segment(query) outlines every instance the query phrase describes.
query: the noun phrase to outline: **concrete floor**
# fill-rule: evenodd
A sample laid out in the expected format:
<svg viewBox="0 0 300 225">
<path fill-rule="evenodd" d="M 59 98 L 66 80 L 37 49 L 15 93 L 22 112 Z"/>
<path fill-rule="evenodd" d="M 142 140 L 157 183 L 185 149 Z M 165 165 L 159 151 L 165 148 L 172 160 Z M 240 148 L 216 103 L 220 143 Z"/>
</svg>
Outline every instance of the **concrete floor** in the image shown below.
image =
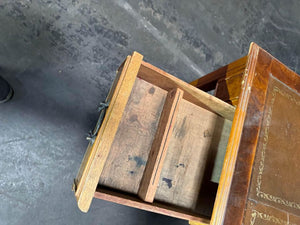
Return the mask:
<svg viewBox="0 0 300 225">
<path fill-rule="evenodd" d="M 299 0 L 289 1 L 264 1 L 254 0 L 248 1 L 230 0 L 223 2 L 202 0 L 178 1 L 146 0 L 142 1 L 134 0 L 123 1 L 119 0 L 59 0 L 55 1 L 45 0 L 1 0 L 0 5 L 0 74 L 10 82 L 15 90 L 15 98 L 10 102 L 0 106 L 0 225 L 29 225 L 110 224 L 188 224 L 184 221 L 95 199 L 88 214 L 83 214 L 78 210 L 71 186 L 84 154 L 87 143 L 85 139 L 87 133 L 93 126 L 97 118 L 96 107 L 105 97 L 115 76 L 115 71 L 126 56 L 135 50 L 143 54 L 146 60 L 188 82 L 236 59 L 247 54 L 250 41 L 256 42 L 296 72 L 300 73 L 300 4 Z"/>
</svg>

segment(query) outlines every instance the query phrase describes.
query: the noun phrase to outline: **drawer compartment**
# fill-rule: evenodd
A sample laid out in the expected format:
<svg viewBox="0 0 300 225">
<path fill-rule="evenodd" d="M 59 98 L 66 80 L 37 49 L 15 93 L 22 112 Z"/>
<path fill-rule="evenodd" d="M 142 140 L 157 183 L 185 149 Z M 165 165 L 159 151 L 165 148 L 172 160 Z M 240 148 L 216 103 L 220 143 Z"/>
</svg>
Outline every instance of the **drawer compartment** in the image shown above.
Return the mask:
<svg viewBox="0 0 300 225">
<path fill-rule="evenodd" d="M 111 201 L 118 203 L 184 219 L 204 222 L 208 223 L 211 215 L 217 190 L 217 184 L 222 168 L 222 162 L 226 149 L 235 108 L 219 99 L 204 92 L 143 61 L 141 54 L 135 53 L 128 57 L 118 71 L 117 76 L 106 101 L 109 105 L 100 128 L 96 135 L 94 140 L 90 142 L 77 177 L 75 181 L 75 194 L 80 210 L 87 212 L 93 197 Z"/>
</svg>

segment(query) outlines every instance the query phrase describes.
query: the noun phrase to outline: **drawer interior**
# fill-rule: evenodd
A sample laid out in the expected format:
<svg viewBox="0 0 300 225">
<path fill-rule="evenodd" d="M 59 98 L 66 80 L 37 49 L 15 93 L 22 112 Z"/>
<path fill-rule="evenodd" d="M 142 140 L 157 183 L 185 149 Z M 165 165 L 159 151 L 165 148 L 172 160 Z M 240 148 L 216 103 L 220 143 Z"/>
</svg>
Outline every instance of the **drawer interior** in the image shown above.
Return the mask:
<svg viewBox="0 0 300 225">
<path fill-rule="evenodd" d="M 168 100 L 168 95 L 176 86 L 170 81 L 166 82 L 163 78 L 159 80 L 151 70 L 142 64 L 136 79 L 124 111 L 99 180 L 98 188 L 95 197 L 149 210 L 167 214 L 174 212 L 176 217 L 201 221 L 205 218 L 209 219 L 211 215 L 217 190 L 218 184 L 231 127 L 231 121 L 223 117 L 217 112 L 198 101 L 192 94 L 185 92 L 180 100 L 173 123 L 168 127 L 169 136 L 164 153 L 156 157 L 156 163 L 161 166 L 154 166 L 153 176 L 158 176 L 158 183 L 154 189 L 154 200 L 146 202 L 141 200 L 138 196 L 145 174 L 145 170 L 153 157 L 151 152 L 160 126 L 162 113 Z"/>
</svg>

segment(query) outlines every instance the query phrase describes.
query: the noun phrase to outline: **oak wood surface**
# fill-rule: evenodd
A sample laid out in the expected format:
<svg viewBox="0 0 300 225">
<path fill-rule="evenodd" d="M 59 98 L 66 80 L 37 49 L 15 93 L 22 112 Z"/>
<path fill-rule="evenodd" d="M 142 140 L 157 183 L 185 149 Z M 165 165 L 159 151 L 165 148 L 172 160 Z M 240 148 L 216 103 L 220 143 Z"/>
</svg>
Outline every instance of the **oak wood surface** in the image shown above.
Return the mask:
<svg viewBox="0 0 300 225">
<path fill-rule="evenodd" d="M 143 80 L 138 78 L 135 82 L 130 96 L 126 106 L 120 123 L 102 173 L 99 182 L 102 185 L 116 189 L 125 191 L 129 193 L 137 194 L 148 158 L 151 147 L 158 125 L 159 120 L 165 101 L 167 95 L 166 91 Z"/>
<path fill-rule="evenodd" d="M 188 101 L 194 104 L 211 111 L 229 120 L 233 120 L 233 116 L 236 108 L 211 95 L 183 81 L 148 63 L 142 62 L 141 68 L 140 68 L 138 76 L 147 81 L 159 87 L 168 91 L 176 87 L 182 89 L 184 92 L 183 98 Z"/>
<path fill-rule="evenodd" d="M 90 151 L 87 151 L 87 160 L 85 168 L 79 181 L 78 182 L 77 189 L 75 193 L 80 211 L 87 212 L 90 206 L 92 200 L 102 171 L 117 129 L 122 116 L 122 114 L 128 99 L 142 61 L 143 56 L 138 53 L 134 52 L 128 62 L 128 66 L 124 67 L 119 78 L 120 82 L 118 82 L 112 95 L 109 107 L 95 141 Z M 108 127 L 107 124 L 111 124 Z"/>
<path fill-rule="evenodd" d="M 181 100 L 178 109 L 178 114 L 170 134 L 169 147 L 166 152 L 170 151 L 171 153 L 167 162 L 161 163 L 163 176 L 158 173 L 157 178 L 160 183 L 158 187 L 159 191 L 158 200 L 181 206 L 190 210 L 195 210 L 197 207 L 197 201 L 201 185 L 201 179 L 207 164 L 206 160 L 209 154 L 215 154 L 219 151 L 224 151 L 227 142 L 222 141 L 221 136 L 228 137 L 230 122 L 211 112 L 185 100 Z M 141 79 L 137 79 L 134 86 L 125 109 L 117 132 L 100 178 L 99 184 L 118 190 L 125 191 L 136 195 L 142 184 L 141 179 L 145 171 L 145 165 L 148 160 L 151 144 L 158 126 L 158 119 L 161 115 L 162 107 L 166 99 L 167 92 Z M 168 188 L 170 178 L 173 179 L 173 188 Z M 204 211 L 208 210 L 199 208 L 198 212 Z M 178 162 L 173 162 L 175 158 Z M 225 121 L 226 127 L 223 127 Z M 154 197 L 155 191 L 152 193 Z"/>
<path fill-rule="evenodd" d="M 186 208 L 195 211 L 196 207 L 201 214 L 201 209 L 197 208 L 197 206 L 200 190 L 207 161 L 209 154 L 215 151 L 212 147 L 213 138 L 219 136 L 215 134 L 215 128 L 217 123 L 222 123 L 224 119 L 213 113 L 207 110 L 197 106 L 185 100 L 182 100 L 178 110 L 177 118 L 173 130 L 160 178 L 155 198 L 157 200 Z"/>
<path fill-rule="evenodd" d="M 208 223 L 199 222 L 190 220 L 189 223 L 189 225 L 205 225 Z"/>
<path fill-rule="evenodd" d="M 96 150 L 92 150 L 94 146 L 90 142 L 89 144 L 79 169 L 75 180 L 73 186 L 75 192 L 75 196 L 79 195 L 82 189 L 85 179 L 84 175 L 86 176 L 87 171 L 90 167 L 91 160 L 88 158 L 93 157 L 92 152 Z M 124 78 L 125 73 L 122 73 L 122 70 L 126 71 L 130 60 L 131 56 L 127 56 L 126 60 L 125 60 L 119 68 L 116 74 L 116 77 L 106 99 L 106 103 L 107 102 L 111 101 L 112 96 L 115 90 L 118 90 Z"/>
<path fill-rule="evenodd" d="M 130 205 L 138 203 L 138 207 L 146 208 L 156 212 L 167 213 L 172 216 L 199 221 L 207 221 L 201 213 L 195 214 L 202 179 L 212 140 L 215 129 L 216 121 L 225 119 L 232 120 L 235 109 L 234 107 L 190 85 L 151 65 L 142 61 L 142 56 L 136 52 L 130 58 L 129 56 L 121 69 L 120 69 L 107 100 L 111 100 L 104 119 L 94 143 L 89 145 L 77 177 L 75 195 L 80 209 L 85 212 L 89 209 L 93 196 Z M 174 176 L 176 191 L 171 190 L 174 196 L 165 201 L 161 197 L 162 204 L 157 204 L 156 199 L 151 207 L 147 204 L 135 199 L 128 201 L 128 195 L 119 195 L 115 192 L 99 191 L 95 194 L 96 187 L 100 179 L 100 184 L 115 189 L 119 189 L 128 193 L 137 194 L 148 157 L 166 95 L 174 88 L 178 88 L 183 91 L 182 112 L 178 114 L 181 119 L 175 124 L 170 140 L 169 150 L 173 142 L 173 149 L 178 149 L 174 157 L 184 158 L 192 160 L 174 165 L 168 165 L 177 168 L 177 172 L 173 172 L 174 168 L 163 170 L 165 165 L 159 164 L 162 168 L 158 189 L 161 196 L 166 196 L 173 181 L 165 176 Z M 188 122 L 190 137 L 182 133 L 185 122 Z M 203 123 L 207 125 L 206 130 L 200 133 L 198 128 L 204 129 Z M 122 141 L 121 137 L 130 140 L 126 145 Z M 144 85 L 143 89 L 136 88 L 138 83 Z M 137 99 L 130 96 L 135 93 L 139 93 Z M 192 175 L 193 179 L 189 179 L 185 174 Z M 182 166 L 187 173 L 180 171 Z M 186 183 L 179 184 L 184 178 Z M 183 200 L 179 201 L 179 192 Z M 184 139 L 180 144 L 177 139 Z M 177 146 L 182 145 L 182 150 Z M 164 189 L 166 184 L 168 189 Z"/>
<path fill-rule="evenodd" d="M 209 219 L 195 213 L 176 207 L 157 202 L 155 201 L 152 203 L 145 202 L 136 196 L 122 193 L 107 189 L 103 187 L 100 187 L 95 193 L 94 197 L 100 199 L 136 208 L 156 213 L 162 214 L 168 216 L 175 217 L 180 219 L 189 220 L 200 222 L 204 224 L 209 224 Z"/>
</svg>

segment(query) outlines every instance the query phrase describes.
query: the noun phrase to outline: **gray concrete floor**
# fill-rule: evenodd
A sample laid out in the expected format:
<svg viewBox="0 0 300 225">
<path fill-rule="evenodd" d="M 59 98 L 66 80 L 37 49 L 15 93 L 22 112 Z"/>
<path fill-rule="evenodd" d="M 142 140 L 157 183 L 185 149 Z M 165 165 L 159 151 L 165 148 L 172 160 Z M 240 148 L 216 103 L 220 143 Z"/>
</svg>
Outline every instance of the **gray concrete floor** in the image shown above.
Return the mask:
<svg viewBox="0 0 300 225">
<path fill-rule="evenodd" d="M 96 107 L 105 97 L 115 76 L 115 71 L 124 58 L 134 50 L 138 51 L 144 55 L 146 60 L 188 82 L 201 76 L 246 54 L 251 40 L 256 42 L 294 70 L 300 73 L 300 4 L 299 0 L 289 1 L 264 1 L 254 0 L 244 1 L 234 0 L 222 1 L 192 0 L 188 1 L 136 0 L 123 1 L 119 0 L 59 0 L 55 1 L 45 0 L 1 0 L 0 5 L 0 74 L 10 82 L 15 90 L 14 100 L 0 106 L 0 225 L 97 224 L 186 224 L 188 222 L 95 199 L 88 214 L 83 214 L 78 210 L 71 186 L 84 154 L 87 143 L 85 136 L 93 126 L 97 118 Z"/>
</svg>

